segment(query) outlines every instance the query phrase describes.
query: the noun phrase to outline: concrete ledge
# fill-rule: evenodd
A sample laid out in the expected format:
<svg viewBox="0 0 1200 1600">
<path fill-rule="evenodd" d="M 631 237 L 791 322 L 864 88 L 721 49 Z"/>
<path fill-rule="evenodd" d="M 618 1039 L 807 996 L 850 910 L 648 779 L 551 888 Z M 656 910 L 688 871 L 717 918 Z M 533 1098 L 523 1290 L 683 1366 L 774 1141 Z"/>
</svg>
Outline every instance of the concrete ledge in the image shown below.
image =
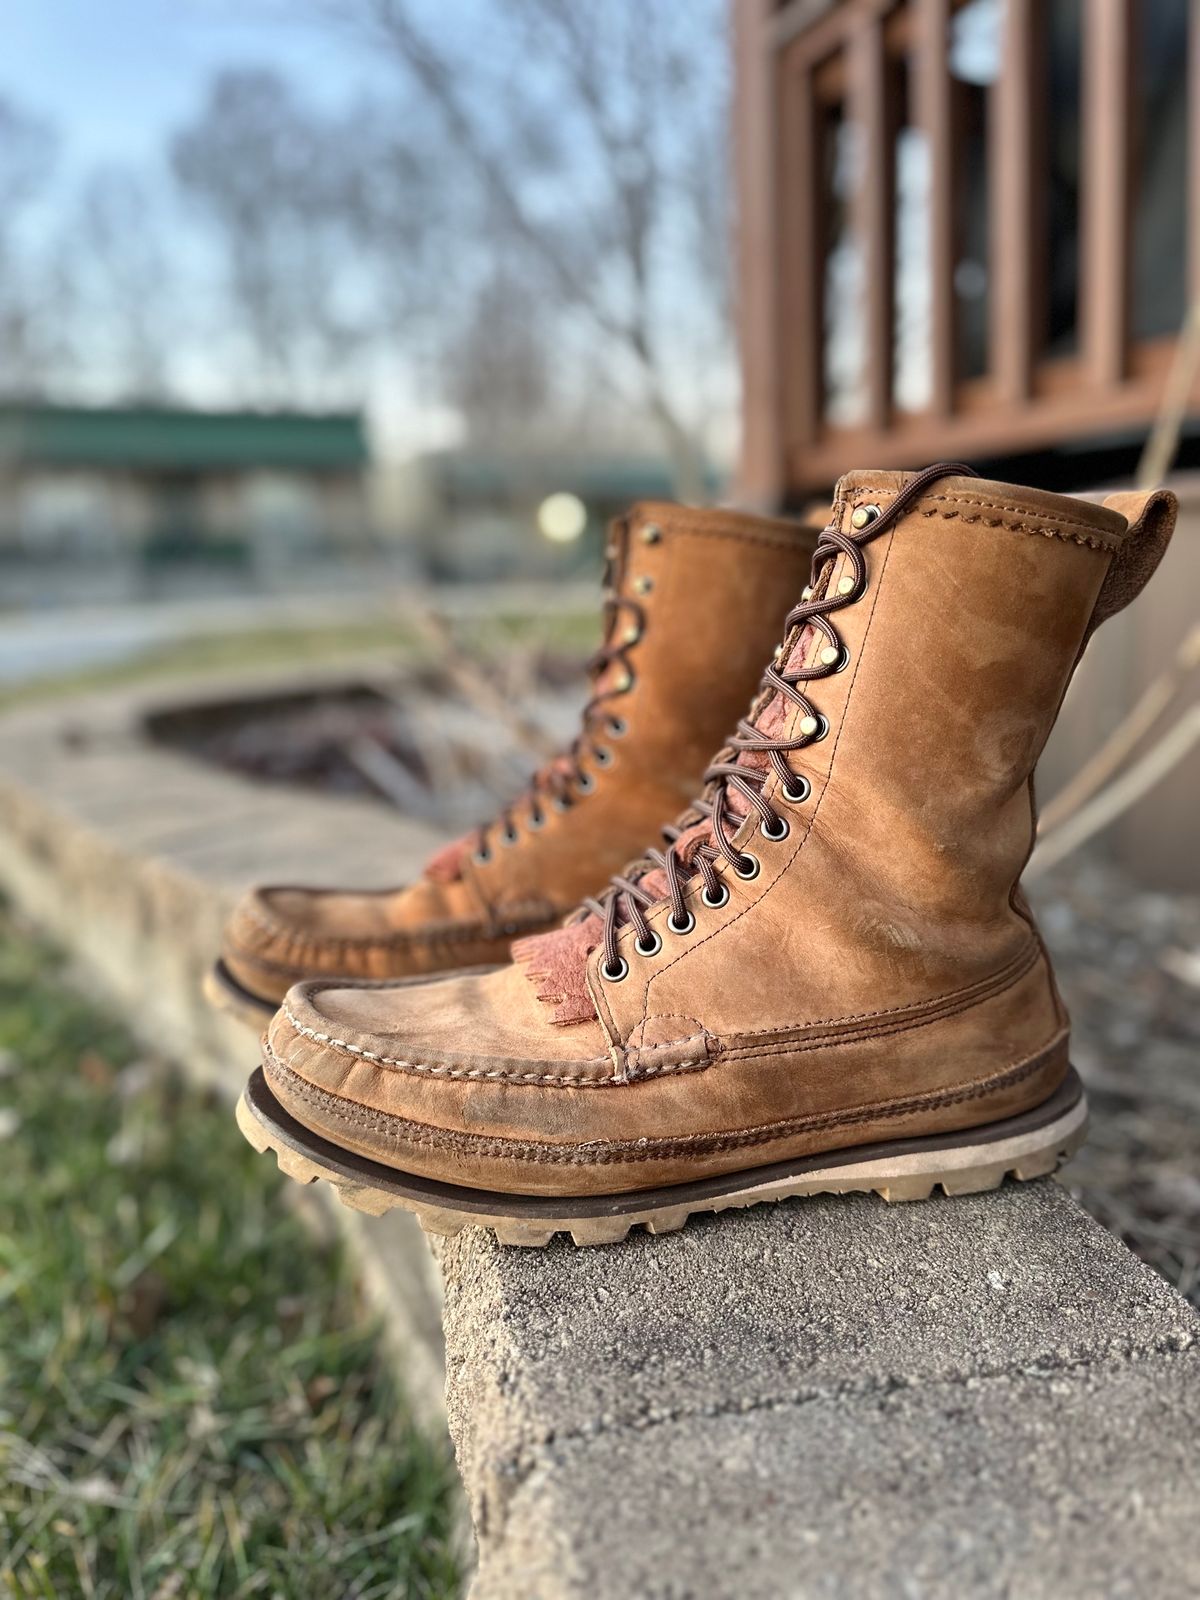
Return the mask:
<svg viewBox="0 0 1200 1600">
<path fill-rule="evenodd" d="M 1193 1591 L 1200 1560 L 1200 1317 L 1052 1182 L 890 1209 L 872 1198 L 819 1199 L 693 1220 L 684 1232 L 599 1250 L 506 1251 L 474 1229 L 442 1246 L 448 1411 L 479 1542 L 476 1600 L 777 1600 L 788 1597 L 1172 1600 Z M 152 1046 L 229 1091 L 240 1089 L 255 1049 L 246 1033 L 210 1013 L 198 992 L 234 882 L 250 876 L 374 882 L 411 873 L 432 844 L 428 833 L 370 804 L 303 797 L 206 769 L 140 741 L 141 698 L 125 694 L 8 716 L 0 726 L 0 886 L 66 944 Z M 369 1220 L 331 1204 L 327 1211 L 348 1233 L 419 1416 L 442 1426 L 441 1288 L 422 1234 L 402 1213 Z"/>
<path fill-rule="evenodd" d="M 1200 1321 L 1184 1301 L 1049 1181 L 978 1196 L 889 1208 L 871 1197 L 826 1198 L 693 1221 L 682 1233 L 589 1252 L 559 1244 L 544 1252 L 502 1250 L 473 1231 L 444 1246 L 449 1413 L 480 1547 L 474 1600 L 599 1600 L 631 1596 L 747 1600 L 805 1597 L 1181 1596 L 1193 1588 L 1199 1555 Z"/>
</svg>

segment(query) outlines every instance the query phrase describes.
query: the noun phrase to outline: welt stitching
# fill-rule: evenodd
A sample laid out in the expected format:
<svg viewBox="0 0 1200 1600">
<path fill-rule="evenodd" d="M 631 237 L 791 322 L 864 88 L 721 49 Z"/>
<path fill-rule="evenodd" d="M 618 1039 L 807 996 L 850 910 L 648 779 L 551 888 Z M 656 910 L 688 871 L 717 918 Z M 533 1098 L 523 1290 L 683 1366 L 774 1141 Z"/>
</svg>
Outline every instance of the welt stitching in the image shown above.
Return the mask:
<svg viewBox="0 0 1200 1600">
<path fill-rule="evenodd" d="M 672 1140 L 639 1140 L 634 1147 L 591 1148 L 586 1152 L 528 1141 L 445 1130 L 360 1106 L 357 1102 L 321 1089 L 298 1076 L 267 1047 L 266 1057 L 299 1099 L 340 1116 L 351 1125 L 375 1132 L 392 1144 L 425 1146 L 541 1164 L 582 1166 L 615 1165 L 661 1160 L 702 1151 L 717 1153 L 775 1141 L 795 1133 L 884 1121 L 983 1098 L 994 1092 L 1017 1085 L 1040 1070 L 1053 1047 L 1063 1036 L 1060 1032 L 1047 1048 L 1013 1067 L 957 1089 L 846 1110 L 762 1124 L 727 1135 L 685 1135 Z"/>
</svg>

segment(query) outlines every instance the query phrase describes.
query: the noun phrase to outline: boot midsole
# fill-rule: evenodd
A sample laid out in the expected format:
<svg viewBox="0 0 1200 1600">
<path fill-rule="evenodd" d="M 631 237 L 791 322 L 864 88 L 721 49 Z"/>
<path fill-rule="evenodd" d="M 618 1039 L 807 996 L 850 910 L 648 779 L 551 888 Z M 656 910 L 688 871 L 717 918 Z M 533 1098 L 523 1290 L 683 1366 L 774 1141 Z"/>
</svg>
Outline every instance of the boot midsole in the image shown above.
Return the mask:
<svg viewBox="0 0 1200 1600">
<path fill-rule="evenodd" d="M 503 1215 L 536 1221 L 638 1214 L 652 1209 L 695 1204 L 820 1173 L 860 1178 L 862 1167 L 878 1182 L 951 1168 L 964 1156 L 976 1165 L 995 1159 L 1019 1159 L 1022 1149 L 1072 1135 L 1087 1117 L 1082 1083 L 1072 1067 L 1047 1101 L 1023 1113 L 964 1130 L 859 1145 L 727 1173 L 677 1185 L 605 1195 L 569 1196 L 526 1195 L 466 1187 L 406 1173 L 346 1150 L 315 1133 L 293 1118 L 274 1096 L 261 1067 L 252 1074 L 244 1094 L 245 1107 L 270 1135 L 271 1144 L 298 1152 L 335 1179 L 374 1189 L 409 1204 L 483 1216 Z"/>
</svg>

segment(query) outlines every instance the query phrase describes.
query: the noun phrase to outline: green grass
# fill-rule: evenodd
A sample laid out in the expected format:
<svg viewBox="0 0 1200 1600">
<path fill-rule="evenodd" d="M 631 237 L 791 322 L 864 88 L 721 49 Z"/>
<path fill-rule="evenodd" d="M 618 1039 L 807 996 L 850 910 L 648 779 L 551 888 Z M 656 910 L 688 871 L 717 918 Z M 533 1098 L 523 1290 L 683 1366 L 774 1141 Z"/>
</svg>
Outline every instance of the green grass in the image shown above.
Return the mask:
<svg viewBox="0 0 1200 1600">
<path fill-rule="evenodd" d="M 12 918 L 0 914 L 0 1470 L 0 1595 L 66 1600 L 183 1600 L 266 1596 L 289 1600 L 452 1596 L 459 1582 L 451 1549 L 453 1479 L 447 1453 L 417 1434 L 387 1374 L 339 1251 L 317 1245 L 285 1204 L 275 1168 L 244 1145 L 227 1110 L 146 1060 L 120 1026 L 64 985 L 60 961 Z"/>
<path fill-rule="evenodd" d="M 279 626 L 265 629 L 201 634 L 141 651 L 129 657 L 66 673 L 49 675 L 0 690 L 0 711 L 16 705 L 78 693 L 150 682 L 201 677 L 208 673 L 335 664 L 378 654 L 381 659 L 408 663 L 436 659 L 440 651 L 415 622 L 399 614 L 393 619 L 369 618 L 353 627 Z M 475 622 L 456 622 L 454 634 L 472 653 L 486 659 L 515 646 L 534 646 L 582 656 L 591 652 L 598 638 L 598 615 L 567 611 L 550 615 L 497 615 Z"/>
</svg>

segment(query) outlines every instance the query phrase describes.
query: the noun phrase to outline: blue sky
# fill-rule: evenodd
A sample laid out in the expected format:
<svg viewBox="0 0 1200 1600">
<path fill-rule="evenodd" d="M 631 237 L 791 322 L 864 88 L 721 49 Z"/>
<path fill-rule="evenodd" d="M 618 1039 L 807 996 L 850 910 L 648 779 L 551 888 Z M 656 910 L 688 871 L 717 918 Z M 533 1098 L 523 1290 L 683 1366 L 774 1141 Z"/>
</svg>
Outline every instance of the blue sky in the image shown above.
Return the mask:
<svg viewBox="0 0 1200 1600">
<path fill-rule="evenodd" d="M 304 0 L 286 7 L 273 0 L 6 0 L 0 54 L 0 93 L 57 124 L 62 138 L 61 159 L 70 170 L 112 161 L 152 164 L 159 159 L 165 136 L 200 104 L 206 82 L 216 68 L 246 62 L 277 65 L 317 97 L 340 98 L 370 77 L 365 53 L 350 39 L 343 46 L 329 29 L 314 30 L 296 21 Z"/>
</svg>

